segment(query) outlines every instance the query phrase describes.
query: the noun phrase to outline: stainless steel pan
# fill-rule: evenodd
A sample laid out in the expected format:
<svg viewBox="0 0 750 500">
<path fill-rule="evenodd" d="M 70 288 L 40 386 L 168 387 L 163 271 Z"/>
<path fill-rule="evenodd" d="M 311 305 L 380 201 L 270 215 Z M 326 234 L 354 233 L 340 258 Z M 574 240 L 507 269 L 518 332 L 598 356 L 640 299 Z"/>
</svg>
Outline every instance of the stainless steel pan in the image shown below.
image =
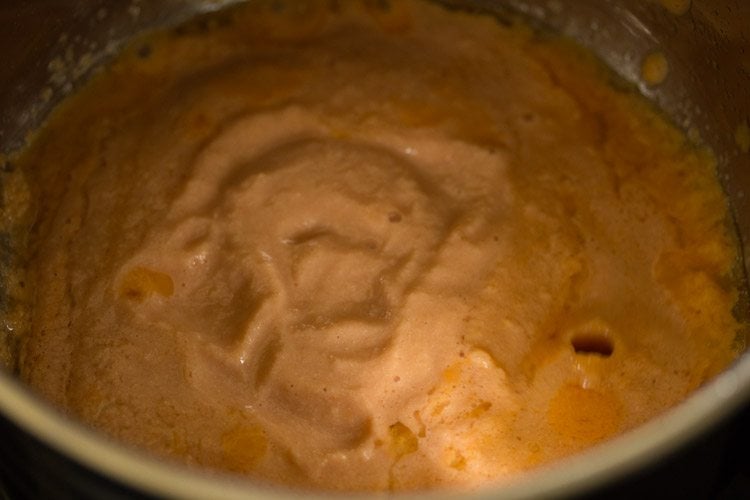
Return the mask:
<svg viewBox="0 0 750 500">
<path fill-rule="evenodd" d="M 618 0 L 445 0 L 447 4 L 484 9 L 504 15 L 511 11 L 523 14 L 536 23 L 571 36 L 589 47 L 666 112 L 676 123 L 711 146 L 719 158 L 720 177 L 728 194 L 745 255 L 750 239 L 750 3 L 745 0 Z M 21 146 L 27 133 L 39 125 L 51 108 L 84 80 L 94 66 L 110 58 L 124 41 L 140 31 L 177 23 L 196 12 L 220 8 L 227 0 L 164 0 L 157 2 L 130 0 L 2 0 L 0 10 L 0 153 L 9 153 Z M 249 498 L 290 495 L 228 478 L 219 478 L 161 463 L 123 448 L 62 417 L 28 391 L 10 373 L 0 369 L 0 478 L 11 495 L 40 497 L 129 496 L 136 492 L 158 496 L 202 498 Z M 665 416 L 585 454 L 533 474 L 509 486 L 480 493 L 477 497 L 520 498 L 582 494 L 622 481 L 656 463 L 668 461 L 671 454 L 717 429 L 735 411 L 750 401 L 750 355 L 745 355 L 724 373 Z M 641 80 L 641 65 L 646 55 L 661 50 L 669 62 L 669 73 L 662 85 L 651 87 Z M 0 265 L 13 258 L 13 241 L 0 234 Z M 73 71 L 58 72 L 61 63 Z M 0 300 L 0 316 L 8 302 Z M 0 167 L 11 169 L 7 162 Z"/>
</svg>

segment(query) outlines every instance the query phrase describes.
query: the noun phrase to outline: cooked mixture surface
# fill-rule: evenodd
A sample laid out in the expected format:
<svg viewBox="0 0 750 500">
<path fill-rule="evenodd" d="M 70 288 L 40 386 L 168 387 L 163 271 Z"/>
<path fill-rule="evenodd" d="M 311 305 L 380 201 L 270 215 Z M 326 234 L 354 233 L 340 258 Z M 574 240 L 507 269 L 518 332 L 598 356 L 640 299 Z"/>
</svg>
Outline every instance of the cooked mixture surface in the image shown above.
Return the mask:
<svg viewBox="0 0 750 500">
<path fill-rule="evenodd" d="M 607 72 L 573 44 L 512 24 L 419 2 L 300 2 L 257 1 L 139 41 L 60 107 L 18 161 L 27 170 L 39 200 L 29 271 L 35 293 L 30 334 L 24 339 L 19 364 L 22 378 L 61 409 L 125 443 L 194 466 L 246 475 L 260 481 L 314 489 L 375 490 L 470 488 L 501 481 L 601 442 L 664 412 L 734 359 L 740 326 L 731 313 L 739 294 L 731 273 L 738 257 L 711 155 L 696 149 L 638 98 L 610 84 Z"/>
</svg>

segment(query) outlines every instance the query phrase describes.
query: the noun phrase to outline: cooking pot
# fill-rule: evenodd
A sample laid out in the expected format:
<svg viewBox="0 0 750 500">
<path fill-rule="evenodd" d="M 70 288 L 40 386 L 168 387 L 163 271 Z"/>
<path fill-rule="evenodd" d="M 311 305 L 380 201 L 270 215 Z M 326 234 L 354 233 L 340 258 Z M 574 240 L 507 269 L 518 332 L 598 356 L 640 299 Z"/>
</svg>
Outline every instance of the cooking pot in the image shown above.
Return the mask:
<svg viewBox="0 0 750 500">
<path fill-rule="evenodd" d="M 694 139 L 711 147 L 718 157 L 720 179 L 728 195 L 743 254 L 747 254 L 750 231 L 750 4 L 745 0 L 443 0 L 445 4 L 493 13 L 501 17 L 521 15 L 534 25 L 569 35 L 595 52 L 625 80 L 636 86 Z M 132 35 L 159 27 L 173 25 L 197 13 L 222 8 L 232 0 L 163 0 L 156 3 L 136 0 L 25 0 L 0 4 L 0 110 L 0 160 L 21 147 L 28 133 L 38 127 L 56 103 L 83 83 L 97 65 L 107 62 Z M 210 475 L 164 463 L 125 448 L 64 417 L 24 387 L 9 370 L 0 371 L 0 485 L 8 497 L 105 497 L 157 496 L 201 498 L 260 498 L 293 496 L 288 491 L 272 490 L 235 478 Z M 710 467 L 712 457 L 721 453 L 717 443 L 737 436 L 723 432 L 731 415 L 737 415 L 750 399 L 750 355 L 745 355 L 679 406 L 641 427 L 580 455 L 525 476 L 508 485 L 476 493 L 477 498 L 530 498 L 600 494 L 627 496 L 656 484 L 660 475 L 691 474 L 667 478 L 665 493 L 713 494 L 696 483 L 695 467 L 715 481 L 717 472 Z M 669 67 L 665 80 L 656 86 L 643 79 L 642 64 L 650 53 L 664 54 Z M 13 262 L 15 244 L 10 234 L 0 234 L 0 268 Z M 0 280 L 0 315 L 6 314 L 10 305 L 6 287 Z M 747 297 L 741 298 L 738 314 L 747 314 Z M 0 161 L 3 171 L 13 170 L 11 162 Z"/>
</svg>

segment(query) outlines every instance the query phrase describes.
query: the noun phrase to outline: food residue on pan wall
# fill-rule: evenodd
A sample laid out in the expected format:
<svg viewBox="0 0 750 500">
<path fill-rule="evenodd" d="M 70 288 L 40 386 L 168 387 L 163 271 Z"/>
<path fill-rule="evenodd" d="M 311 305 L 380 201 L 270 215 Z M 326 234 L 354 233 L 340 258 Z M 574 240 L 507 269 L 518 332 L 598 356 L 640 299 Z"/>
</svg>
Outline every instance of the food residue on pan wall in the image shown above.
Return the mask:
<svg viewBox="0 0 750 500">
<path fill-rule="evenodd" d="M 648 85 L 653 86 L 659 85 L 665 81 L 669 72 L 669 63 L 664 53 L 658 51 L 648 54 L 644 59 L 641 68 L 641 75 L 643 79 Z"/>
<path fill-rule="evenodd" d="M 691 0 L 660 0 L 661 5 L 671 13 L 678 16 L 686 14 L 690 10 L 692 2 Z"/>
</svg>

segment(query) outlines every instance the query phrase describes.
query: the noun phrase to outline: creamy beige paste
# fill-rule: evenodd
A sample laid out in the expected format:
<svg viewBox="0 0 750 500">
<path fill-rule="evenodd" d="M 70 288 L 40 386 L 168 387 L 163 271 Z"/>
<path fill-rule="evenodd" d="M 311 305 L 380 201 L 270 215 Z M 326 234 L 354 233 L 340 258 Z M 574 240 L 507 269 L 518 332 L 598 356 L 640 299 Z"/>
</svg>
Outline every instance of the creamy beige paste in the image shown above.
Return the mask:
<svg viewBox="0 0 750 500">
<path fill-rule="evenodd" d="M 731 313 L 738 295 L 732 276 L 736 253 L 724 197 L 715 179 L 712 156 L 695 148 L 637 97 L 614 87 L 592 58 L 563 40 L 538 36 L 524 27 L 411 1 L 384 2 L 254 2 L 139 41 L 58 110 L 21 159 L 40 198 L 29 269 L 35 291 L 31 333 L 23 342 L 20 368 L 23 379 L 60 408 L 121 441 L 191 465 L 239 473 L 274 483 L 317 489 L 371 490 L 474 487 L 501 481 L 619 434 L 673 406 L 736 357 L 738 324 Z"/>
</svg>

